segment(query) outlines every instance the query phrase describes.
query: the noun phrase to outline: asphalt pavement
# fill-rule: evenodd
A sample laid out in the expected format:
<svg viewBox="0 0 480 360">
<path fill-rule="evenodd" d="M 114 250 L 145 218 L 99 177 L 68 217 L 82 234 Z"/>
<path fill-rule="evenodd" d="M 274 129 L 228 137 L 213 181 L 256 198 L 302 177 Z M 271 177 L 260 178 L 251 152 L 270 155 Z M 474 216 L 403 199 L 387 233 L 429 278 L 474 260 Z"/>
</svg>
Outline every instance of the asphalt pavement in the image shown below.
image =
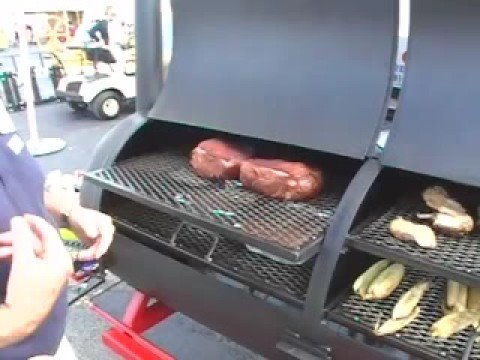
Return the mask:
<svg viewBox="0 0 480 360">
<path fill-rule="evenodd" d="M 36 110 L 39 133 L 41 138 L 56 137 L 64 139 L 67 144 L 65 149 L 57 153 L 36 158 L 45 172 L 58 169 L 64 172 L 87 169 L 91 157 L 96 146 L 104 135 L 121 120 L 105 121 L 96 120 L 89 112 L 74 113 L 65 103 L 53 103 L 36 106 Z M 162 347 L 179 360 L 246 360 L 261 359 L 258 356 L 209 329 L 180 314 L 175 314 L 161 324 L 149 330 L 145 335 L 152 342 Z M 116 355 L 106 348 L 101 341 L 101 333 L 108 328 L 107 324 L 89 309 L 86 302 L 81 301 L 70 308 L 66 334 L 73 346 L 80 360 L 101 360 L 117 359 Z M 120 316 L 133 290 L 127 285 L 123 283 L 102 295 L 103 301 L 109 303 L 109 308 Z M 24 139 L 28 139 L 29 135 L 25 111 L 12 113 L 17 130 Z M 116 280 L 114 276 L 110 276 L 107 283 L 109 284 Z"/>
</svg>

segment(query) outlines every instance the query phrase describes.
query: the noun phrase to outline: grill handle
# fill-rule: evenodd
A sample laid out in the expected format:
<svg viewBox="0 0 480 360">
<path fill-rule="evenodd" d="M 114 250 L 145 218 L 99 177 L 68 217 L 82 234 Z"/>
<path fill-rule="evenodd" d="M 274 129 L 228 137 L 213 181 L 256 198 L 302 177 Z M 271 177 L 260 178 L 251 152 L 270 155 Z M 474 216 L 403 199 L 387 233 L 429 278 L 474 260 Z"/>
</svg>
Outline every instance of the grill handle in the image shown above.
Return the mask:
<svg viewBox="0 0 480 360">
<path fill-rule="evenodd" d="M 299 334 L 308 338 L 314 338 L 314 334 L 320 331 L 322 320 L 324 316 L 324 309 L 330 285 L 336 265 L 345 242 L 346 237 L 356 215 L 368 192 L 379 173 L 381 169 L 381 163 L 376 159 L 370 157 L 361 167 L 352 180 L 341 200 L 323 241 L 319 246 L 321 247 L 315 263 L 307 294 L 304 311 L 299 324 L 297 324 Z"/>
</svg>

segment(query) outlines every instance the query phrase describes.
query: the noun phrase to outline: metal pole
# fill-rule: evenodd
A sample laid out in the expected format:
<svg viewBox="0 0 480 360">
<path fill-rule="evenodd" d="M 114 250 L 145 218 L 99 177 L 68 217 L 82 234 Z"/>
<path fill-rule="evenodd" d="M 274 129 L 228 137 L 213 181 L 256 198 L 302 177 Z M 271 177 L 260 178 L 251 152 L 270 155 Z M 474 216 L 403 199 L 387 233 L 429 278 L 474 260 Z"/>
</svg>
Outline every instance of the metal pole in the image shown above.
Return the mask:
<svg viewBox="0 0 480 360">
<path fill-rule="evenodd" d="M 136 0 L 135 5 L 135 22 L 136 44 L 136 111 L 145 116 L 153 105 L 157 97 L 162 85 L 162 53 L 161 30 L 160 0 Z"/>
<path fill-rule="evenodd" d="M 30 153 L 34 156 L 44 155 L 60 151 L 65 148 L 66 143 L 63 139 L 55 138 L 46 138 L 40 139 L 38 131 L 37 122 L 34 99 L 34 95 L 30 73 L 29 54 L 28 45 L 26 37 L 26 24 L 23 6 L 19 6 L 20 10 L 17 15 L 19 26 L 18 32 L 19 36 L 20 58 L 20 65 L 19 72 L 24 84 L 24 94 L 26 103 L 27 117 L 29 132 L 29 139 L 27 142 L 27 147 Z"/>
<path fill-rule="evenodd" d="M 25 32 L 26 26 L 25 18 L 23 9 L 18 13 L 19 25 L 18 34 L 19 38 L 20 62 L 19 73 L 24 85 L 24 94 L 26 105 L 27 118 L 30 138 L 30 142 L 34 143 L 38 143 L 39 139 L 35 107 L 34 98 L 30 73 L 29 59 L 28 56 L 29 54 L 28 45 Z"/>
</svg>

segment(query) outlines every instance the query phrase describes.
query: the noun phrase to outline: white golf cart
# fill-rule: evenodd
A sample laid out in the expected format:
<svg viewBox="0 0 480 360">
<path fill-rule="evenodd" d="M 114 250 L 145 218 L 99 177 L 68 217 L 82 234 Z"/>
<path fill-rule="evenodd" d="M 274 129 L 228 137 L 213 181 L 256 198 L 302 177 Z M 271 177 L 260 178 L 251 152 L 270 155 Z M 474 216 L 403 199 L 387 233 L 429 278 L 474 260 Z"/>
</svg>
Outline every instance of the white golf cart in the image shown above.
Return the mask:
<svg viewBox="0 0 480 360">
<path fill-rule="evenodd" d="M 82 74 L 78 75 L 66 76 L 60 80 L 56 90 L 56 94 L 59 99 L 65 100 L 74 111 L 89 110 L 99 119 L 108 120 L 116 118 L 124 107 L 134 102 L 136 94 L 135 85 L 135 64 L 130 62 L 126 62 L 120 66 L 110 67 L 111 71 L 100 72 L 96 72 L 90 75 L 86 75 Z"/>
</svg>

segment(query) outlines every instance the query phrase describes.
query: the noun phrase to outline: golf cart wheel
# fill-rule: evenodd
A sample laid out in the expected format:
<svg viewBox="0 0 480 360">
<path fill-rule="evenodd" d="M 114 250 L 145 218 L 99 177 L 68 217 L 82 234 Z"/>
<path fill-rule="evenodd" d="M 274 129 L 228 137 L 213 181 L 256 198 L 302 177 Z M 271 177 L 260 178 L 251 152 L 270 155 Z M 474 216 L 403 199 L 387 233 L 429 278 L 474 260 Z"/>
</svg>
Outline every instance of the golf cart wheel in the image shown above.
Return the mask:
<svg viewBox="0 0 480 360">
<path fill-rule="evenodd" d="M 92 109 L 96 117 L 103 120 L 108 120 L 115 119 L 119 114 L 121 110 L 122 98 L 120 94 L 114 91 L 107 90 L 101 93 L 94 99 L 92 105 Z"/>
<path fill-rule="evenodd" d="M 78 102 L 70 102 L 68 103 L 71 109 L 75 111 L 82 111 L 88 108 L 86 103 Z"/>
</svg>

